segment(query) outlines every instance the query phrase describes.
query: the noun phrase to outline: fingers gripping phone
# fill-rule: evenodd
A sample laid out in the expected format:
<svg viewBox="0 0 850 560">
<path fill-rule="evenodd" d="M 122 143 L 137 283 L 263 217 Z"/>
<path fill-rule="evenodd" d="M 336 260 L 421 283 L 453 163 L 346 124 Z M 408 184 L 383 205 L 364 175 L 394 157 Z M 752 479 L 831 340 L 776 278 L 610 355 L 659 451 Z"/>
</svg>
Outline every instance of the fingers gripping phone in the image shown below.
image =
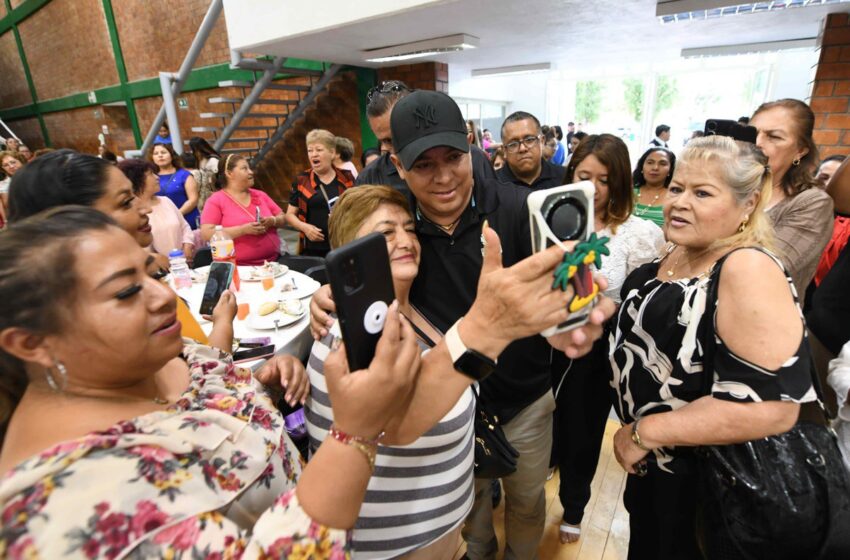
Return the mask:
<svg viewBox="0 0 850 560">
<path fill-rule="evenodd" d="M 354 371 L 368 367 L 374 356 L 376 346 L 382 332 L 388 309 L 395 296 L 385 238 L 379 233 L 372 233 L 328 253 L 326 260 L 326 266 L 350 369 Z"/>
<path fill-rule="evenodd" d="M 529 209 L 532 246 L 533 252 L 540 252 L 553 245 L 559 245 L 566 251 L 570 250 L 563 242 L 570 241 L 582 242 L 588 240 L 593 232 L 594 223 L 593 204 L 595 188 L 591 181 L 583 181 L 578 183 L 533 192 L 528 196 L 527 203 Z M 579 266 L 572 281 L 577 297 L 588 299 L 592 303 L 596 298 L 591 265 Z M 579 327 L 586 324 L 593 305 L 585 305 L 570 315 L 565 322 L 541 332 L 542 336 L 549 336 Z"/>
<path fill-rule="evenodd" d="M 203 315 L 211 315 L 222 294 L 230 285 L 232 281 L 235 267 L 231 262 L 214 262 L 210 265 L 208 277 L 199 311 Z"/>
</svg>

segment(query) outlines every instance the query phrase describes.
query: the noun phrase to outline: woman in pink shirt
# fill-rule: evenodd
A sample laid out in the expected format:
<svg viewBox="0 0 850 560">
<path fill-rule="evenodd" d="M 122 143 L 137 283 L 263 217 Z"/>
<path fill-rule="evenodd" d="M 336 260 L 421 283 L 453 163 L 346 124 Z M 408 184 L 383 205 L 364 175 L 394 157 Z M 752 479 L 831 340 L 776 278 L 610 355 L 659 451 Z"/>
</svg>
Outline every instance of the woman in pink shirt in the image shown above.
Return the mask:
<svg viewBox="0 0 850 560">
<path fill-rule="evenodd" d="M 234 239 L 237 265 L 259 265 L 266 261 L 276 261 L 279 256 L 280 241 L 276 229 L 285 225 L 283 210 L 264 192 L 253 188 L 254 176 L 245 157 L 232 154 L 221 160 L 219 164 L 218 183 L 219 190 L 213 193 L 206 202 L 201 217 L 201 235 L 206 242 L 213 236 L 216 225 L 221 225 L 226 233 Z"/>
<path fill-rule="evenodd" d="M 173 249 L 181 249 L 186 257 L 187 262 L 191 267 L 195 246 L 194 233 L 183 215 L 177 207 L 169 198 L 162 196 L 156 196 L 161 190 L 158 174 L 158 168 L 155 164 L 139 159 L 127 159 L 118 163 L 118 167 L 131 182 L 134 194 L 141 200 L 150 206 L 152 210 L 149 218 L 153 240 L 150 247 L 156 253 L 167 256 Z"/>
</svg>

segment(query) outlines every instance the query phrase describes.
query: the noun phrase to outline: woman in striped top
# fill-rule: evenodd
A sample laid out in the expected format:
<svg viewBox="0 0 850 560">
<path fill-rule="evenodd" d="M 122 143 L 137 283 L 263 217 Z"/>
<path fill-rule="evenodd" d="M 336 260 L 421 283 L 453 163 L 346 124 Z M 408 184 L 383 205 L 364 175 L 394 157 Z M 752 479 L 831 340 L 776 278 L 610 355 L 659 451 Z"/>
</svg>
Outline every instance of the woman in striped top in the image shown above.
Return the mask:
<svg viewBox="0 0 850 560">
<path fill-rule="evenodd" d="M 676 158 L 672 151 L 665 148 L 653 147 L 646 151 L 638 162 L 633 174 L 635 189 L 635 203 L 633 212 L 635 216 L 651 221 L 660 227 L 664 228 L 663 205 L 663 199 L 674 172 Z"/>
<path fill-rule="evenodd" d="M 471 507 L 473 496 L 473 435 L 474 397 L 467 381 L 467 386 L 450 410 L 429 430 L 409 445 L 379 446 L 375 467 L 353 536 L 355 558 L 369 559 L 406 557 L 419 558 L 450 558 L 456 550 L 460 527 Z M 413 326 L 423 353 L 434 347 L 443 335 L 408 301 L 409 289 L 418 271 L 419 246 L 414 229 L 414 223 L 403 195 L 390 188 L 377 186 L 354 189 L 341 198 L 332 215 L 329 227 L 332 246 L 337 247 L 376 230 L 386 235 L 395 290 L 401 312 Z M 326 337 L 314 344 L 307 368 L 311 384 L 311 393 L 306 405 L 311 450 L 318 449 L 334 420 L 323 373 L 323 364 L 333 340 L 341 335 L 336 323 Z"/>
</svg>

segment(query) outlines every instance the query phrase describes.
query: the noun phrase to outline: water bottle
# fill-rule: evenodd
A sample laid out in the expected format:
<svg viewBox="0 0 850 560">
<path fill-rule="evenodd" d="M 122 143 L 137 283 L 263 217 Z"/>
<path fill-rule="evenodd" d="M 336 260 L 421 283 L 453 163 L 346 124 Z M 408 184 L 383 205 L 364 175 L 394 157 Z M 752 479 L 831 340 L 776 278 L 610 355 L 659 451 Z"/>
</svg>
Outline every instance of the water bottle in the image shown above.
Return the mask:
<svg viewBox="0 0 850 560">
<path fill-rule="evenodd" d="M 178 290 L 185 288 L 190 288 L 192 284 L 191 274 L 186 261 L 183 251 L 176 248 L 169 253 L 170 271 L 174 288 Z"/>
<path fill-rule="evenodd" d="M 216 225 L 214 233 L 210 240 L 210 245 L 212 257 L 214 261 L 230 262 L 234 265 L 233 284 L 237 291 L 240 287 L 240 281 L 236 259 L 235 245 L 233 240 L 223 229 L 222 225 Z"/>
<path fill-rule="evenodd" d="M 222 261 L 235 262 L 235 247 L 233 239 L 224 231 L 222 225 L 217 225 L 213 235 L 210 240 L 211 251 L 213 260 L 218 261 Z"/>
</svg>

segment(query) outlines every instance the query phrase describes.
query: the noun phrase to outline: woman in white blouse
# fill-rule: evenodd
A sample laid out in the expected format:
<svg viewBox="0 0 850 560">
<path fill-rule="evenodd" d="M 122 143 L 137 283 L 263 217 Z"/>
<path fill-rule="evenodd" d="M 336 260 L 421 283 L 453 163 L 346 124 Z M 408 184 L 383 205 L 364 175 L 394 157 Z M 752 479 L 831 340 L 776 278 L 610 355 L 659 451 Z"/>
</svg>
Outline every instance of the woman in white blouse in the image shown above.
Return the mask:
<svg viewBox="0 0 850 560">
<path fill-rule="evenodd" d="M 185 218 L 175 204 L 168 197 L 156 196 L 160 191 L 160 184 L 157 174 L 158 168 L 152 163 L 138 159 L 128 159 L 118 163 L 119 168 L 131 182 L 134 194 L 151 207 L 152 211 L 149 217 L 153 240 L 151 246 L 154 252 L 167 256 L 173 249 L 181 249 L 187 261 L 191 267 L 195 247 L 194 234 Z"/>
<path fill-rule="evenodd" d="M 606 420 L 611 406 L 609 383 L 611 379 L 607 339 L 604 335 L 587 356 L 572 361 L 557 352 L 553 357 L 552 372 L 557 401 L 555 438 L 552 455 L 560 470 L 560 498 L 564 511 L 560 531 L 560 540 L 564 544 L 579 540 L 582 516 L 590 495 L 590 484 L 596 469 Z M 620 290 L 628 274 L 641 265 L 659 256 L 664 245 L 664 232 L 654 223 L 632 215 L 634 200 L 631 184 L 631 168 L 627 147 L 621 139 L 609 134 L 587 136 L 575 150 L 567 168 L 566 183 L 588 180 L 595 184 L 594 209 L 594 229 L 599 237 L 609 237 L 610 256 L 603 257 L 601 273 L 609 282 L 604 294 L 620 304 Z"/>
</svg>

